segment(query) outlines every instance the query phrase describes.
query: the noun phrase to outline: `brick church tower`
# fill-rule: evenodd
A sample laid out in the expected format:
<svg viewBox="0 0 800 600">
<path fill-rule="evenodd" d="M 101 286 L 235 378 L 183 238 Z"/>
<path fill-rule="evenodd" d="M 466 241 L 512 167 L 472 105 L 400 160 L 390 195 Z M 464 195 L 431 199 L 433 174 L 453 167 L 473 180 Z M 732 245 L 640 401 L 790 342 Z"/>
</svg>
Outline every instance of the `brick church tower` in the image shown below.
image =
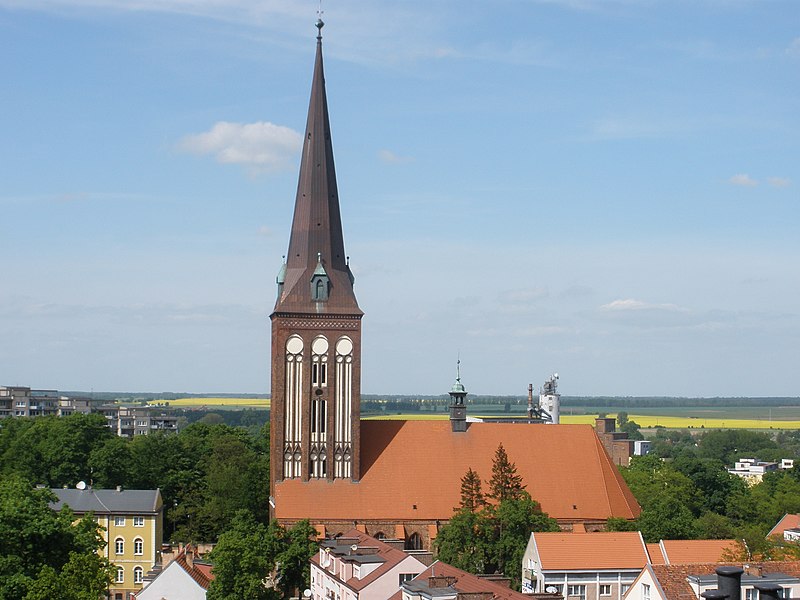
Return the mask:
<svg viewBox="0 0 800 600">
<path fill-rule="evenodd" d="M 285 480 L 359 480 L 360 429 L 361 312 L 353 290 L 353 277 L 345 253 L 324 80 L 321 30 L 324 22 L 318 20 L 316 55 L 295 206 L 287 257 L 277 277 L 278 295 L 271 319 L 272 332 L 271 407 L 271 487 Z"/>
</svg>

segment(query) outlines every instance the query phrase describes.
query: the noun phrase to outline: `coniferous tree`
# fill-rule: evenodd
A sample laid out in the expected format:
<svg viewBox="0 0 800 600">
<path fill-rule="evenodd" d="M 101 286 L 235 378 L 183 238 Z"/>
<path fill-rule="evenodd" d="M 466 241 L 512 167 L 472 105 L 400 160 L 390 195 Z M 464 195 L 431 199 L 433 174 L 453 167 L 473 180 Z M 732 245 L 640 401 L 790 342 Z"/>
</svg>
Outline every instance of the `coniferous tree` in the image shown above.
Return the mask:
<svg viewBox="0 0 800 600">
<path fill-rule="evenodd" d="M 482 485 L 480 477 L 477 472 L 469 468 L 465 475 L 461 478 L 461 499 L 460 508 L 474 513 L 486 506 L 486 502 L 482 490 Z"/>
<path fill-rule="evenodd" d="M 499 503 L 508 499 L 519 499 L 526 486 L 522 483 L 522 477 L 517 473 L 515 464 L 510 461 L 501 442 L 496 451 L 492 469 L 492 477 L 489 483 L 490 497 Z"/>
</svg>

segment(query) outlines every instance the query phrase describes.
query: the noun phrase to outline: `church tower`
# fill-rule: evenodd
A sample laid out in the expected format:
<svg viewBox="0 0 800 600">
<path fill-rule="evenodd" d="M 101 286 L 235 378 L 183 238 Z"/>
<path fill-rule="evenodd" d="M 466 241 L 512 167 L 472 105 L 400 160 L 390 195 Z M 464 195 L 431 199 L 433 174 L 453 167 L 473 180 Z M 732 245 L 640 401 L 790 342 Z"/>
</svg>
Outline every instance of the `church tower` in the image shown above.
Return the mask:
<svg viewBox="0 0 800 600">
<path fill-rule="evenodd" d="M 271 409 L 271 485 L 286 480 L 342 479 L 359 480 L 361 329 L 362 316 L 353 289 L 354 279 L 345 253 L 324 79 L 321 30 L 324 24 L 320 18 L 316 25 L 318 29 L 316 55 L 295 206 L 287 256 L 277 277 L 278 295 L 271 319 L 272 330 Z"/>
</svg>

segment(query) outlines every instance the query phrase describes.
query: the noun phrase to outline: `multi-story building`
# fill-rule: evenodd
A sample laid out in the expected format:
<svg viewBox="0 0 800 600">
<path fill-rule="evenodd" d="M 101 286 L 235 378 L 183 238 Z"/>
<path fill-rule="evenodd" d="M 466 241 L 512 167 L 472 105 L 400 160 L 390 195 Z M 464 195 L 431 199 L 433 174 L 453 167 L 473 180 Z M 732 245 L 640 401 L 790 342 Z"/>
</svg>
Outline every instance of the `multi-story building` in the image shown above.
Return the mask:
<svg viewBox="0 0 800 600">
<path fill-rule="evenodd" d="M 0 418 L 13 416 L 18 417 L 61 416 L 72 414 L 76 412 L 87 413 L 91 412 L 91 401 L 87 398 L 62 396 L 55 390 L 38 390 L 20 386 L 11 387 L 3 385 L 0 389 Z"/>
<path fill-rule="evenodd" d="M 313 600 L 385 600 L 400 589 L 402 583 L 415 577 L 427 567 L 415 557 L 388 543 L 371 537 L 357 530 L 351 530 L 342 536 L 322 541 L 319 554 L 311 558 L 311 592 Z"/>
<path fill-rule="evenodd" d="M 83 489 L 52 489 L 58 500 L 52 506 L 56 511 L 67 505 L 79 517 L 91 512 L 104 531 L 103 535 L 107 544 L 101 553 L 114 565 L 115 571 L 114 581 L 109 589 L 109 600 L 129 600 L 136 591 L 142 588 L 145 575 L 159 562 L 163 531 L 163 505 L 160 490 L 93 489 L 82 485 Z"/>
<path fill-rule="evenodd" d="M 531 533 L 523 558 L 522 573 L 522 592 L 527 593 L 555 593 L 567 599 L 586 600 L 620 600 L 645 565 L 650 562 L 648 551 L 640 532 L 551 533 Z"/>
<path fill-rule="evenodd" d="M 104 415 L 107 421 L 107 426 L 121 437 L 132 437 L 158 431 L 167 432 L 177 432 L 177 416 L 163 412 L 161 409 L 145 406 L 127 406 L 105 405 L 98 408 L 97 412 Z"/>
</svg>

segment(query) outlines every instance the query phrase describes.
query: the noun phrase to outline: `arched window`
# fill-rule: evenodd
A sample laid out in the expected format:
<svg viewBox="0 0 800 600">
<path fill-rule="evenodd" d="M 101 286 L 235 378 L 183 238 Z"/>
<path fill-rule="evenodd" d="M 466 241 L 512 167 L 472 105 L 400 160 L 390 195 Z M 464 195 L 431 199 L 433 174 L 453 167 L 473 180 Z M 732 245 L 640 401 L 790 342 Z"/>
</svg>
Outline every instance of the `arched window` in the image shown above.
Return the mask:
<svg viewBox="0 0 800 600">
<path fill-rule="evenodd" d="M 143 546 L 144 546 L 142 538 L 136 538 L 134 541 L 134 555 L 143 555 Z"/>
<path fill-rule="evenodd" d="M 133 571 L 134 575 L 134 583 L 139 584 L 139 583 L 143 583 L 143 570 L 141 566 L 136 566 Z"/>
<path fill-rule="evenodd" d="M 406 538 L 404 549 L 409 550 L 422 550 L 422 541 L 421 536 L 415 532 Z"/>
<path fill-rule="evenodd" d="M 115 554 L 119 555 L 124 554 L 124 539 L 120 537 L 118 537 L 115 541 Z"/>
<path fill-rule="evenodd" d="M 115 579 L 115 583 L 124 583 L 124 571 L 123 567 L 117 567 L 116 575 Z"/>
</svg>

